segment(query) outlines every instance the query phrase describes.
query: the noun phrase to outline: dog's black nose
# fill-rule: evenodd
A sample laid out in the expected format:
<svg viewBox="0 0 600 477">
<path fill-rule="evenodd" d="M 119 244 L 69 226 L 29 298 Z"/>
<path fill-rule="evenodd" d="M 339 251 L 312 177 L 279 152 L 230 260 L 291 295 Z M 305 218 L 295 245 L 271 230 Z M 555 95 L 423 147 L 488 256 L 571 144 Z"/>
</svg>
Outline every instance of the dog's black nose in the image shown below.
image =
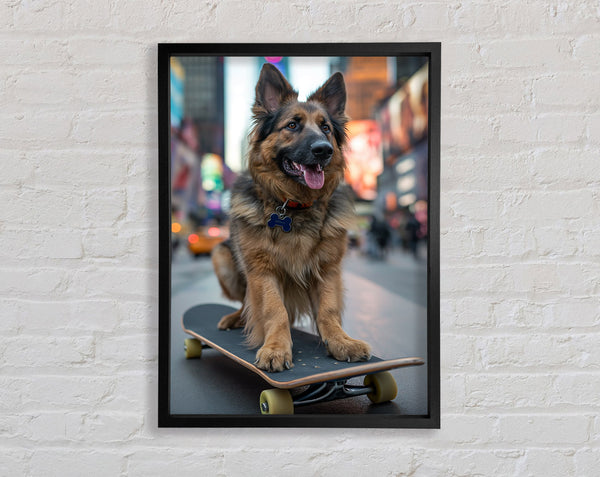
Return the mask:
<svg viewBox="0 0 600 477">
<path fill-rule="evenodd" d="M 333 152 L 333 148 L 328 141 L 321 140 L 317 141 L 311 145 L 311 151 L 315 158 L 320 159 L 327 159 L 331 157 Z"/>
</svg>

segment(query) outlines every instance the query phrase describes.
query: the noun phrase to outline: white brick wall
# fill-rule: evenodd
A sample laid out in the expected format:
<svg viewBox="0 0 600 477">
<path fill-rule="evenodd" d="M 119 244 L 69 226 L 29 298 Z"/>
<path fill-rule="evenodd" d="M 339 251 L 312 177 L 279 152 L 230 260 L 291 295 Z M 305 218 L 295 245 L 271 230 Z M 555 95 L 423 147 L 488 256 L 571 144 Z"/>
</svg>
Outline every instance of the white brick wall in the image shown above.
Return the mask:
<svg viewBox="0 0 600 477">
<path fill-rule="evenodd" d="M 597 1 L 418 1 L 412 2 L 352 0 L 312 1 L 96 1 L 11 0 L 0 4 L 0 263 L 0 476 L 215 475 L 355 475 L 468 476 L 472 475 L 595 476 L 600 470 L 600 112 L 600 9 Z M 157 240 L 156 43 L 167 41 L 227 42 L 358 41 L 442 41 L 442 430 L 156 429 Z"/>
</svg>

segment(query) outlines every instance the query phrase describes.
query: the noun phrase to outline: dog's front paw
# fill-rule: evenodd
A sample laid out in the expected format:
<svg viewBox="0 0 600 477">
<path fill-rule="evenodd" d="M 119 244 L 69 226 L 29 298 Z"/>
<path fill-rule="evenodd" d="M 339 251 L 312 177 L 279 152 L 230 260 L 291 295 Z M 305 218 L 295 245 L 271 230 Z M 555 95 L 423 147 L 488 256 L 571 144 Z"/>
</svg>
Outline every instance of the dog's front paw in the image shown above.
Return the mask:
<svg viewBox="0 0 600 477">
<path fill-rule="evenodd" d="M 292 358 L 292 352 L 291 347 L 287 348 L 281 348 L 264 345 L 263 347 L 258 350 L 256 357 L 257 358 L 254 364 L 259 368 L 269 372 L 283 371 L 285 369 L 290 369 L 293 367 Z"/>
<path fill-rule="evenodd" d="M 333 338 L 329 338 L 325 343 L 329 354 L 339 361 L 353 362 L 360 361 L 366 361 L 370 359 L 371 355 L 370 345 L 364 341 L 353 339 L 349 337 L 337 337 Z"/>
</svg>

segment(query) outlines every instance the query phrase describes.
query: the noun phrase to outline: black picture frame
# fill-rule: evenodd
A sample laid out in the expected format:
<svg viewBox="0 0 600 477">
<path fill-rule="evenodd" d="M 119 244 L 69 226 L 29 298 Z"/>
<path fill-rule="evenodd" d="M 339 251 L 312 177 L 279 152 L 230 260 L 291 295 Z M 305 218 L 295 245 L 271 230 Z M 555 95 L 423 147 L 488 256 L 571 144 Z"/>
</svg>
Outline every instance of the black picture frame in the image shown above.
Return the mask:
<svg viewBox="0 0 600 477">
<path fill-rule="evenodd" d="M 159 221 L 159 279 L 158 368 L 158 427 L 289 427 L 402 428 L 440 428 L 440 274 L 439 269 L 440 221 L 440 129 L 441 43 L 427 43 L 336 43 L 282 44 L 218 44 L 164 43 L 158 44 L 158 71 Z M 170 58 L 191 56 L 231 57 L 256 56 L 310 57 L 318 56 L 337 57 L 425 57 L 428 65 L 428 114 L 427 155 L 428 173 L 427 178 L 428 204 L 427 215 L 428 231 L 426 269 L 427 283 L 426 307 L 427 311 L 427 350 L 425 361 L 427 389 L 426 411 L 417 415 L 397 413 L 351 414 L 300 414 L 285 416 L 269 416 L 241 414 L 174 413 L 171 406 L 172 342 L 173 325 L 171 314 L 172 247 L 171 240 L 171 151 Z M 402 382 L 397 386 L 402 393 Z"/>
</svg>

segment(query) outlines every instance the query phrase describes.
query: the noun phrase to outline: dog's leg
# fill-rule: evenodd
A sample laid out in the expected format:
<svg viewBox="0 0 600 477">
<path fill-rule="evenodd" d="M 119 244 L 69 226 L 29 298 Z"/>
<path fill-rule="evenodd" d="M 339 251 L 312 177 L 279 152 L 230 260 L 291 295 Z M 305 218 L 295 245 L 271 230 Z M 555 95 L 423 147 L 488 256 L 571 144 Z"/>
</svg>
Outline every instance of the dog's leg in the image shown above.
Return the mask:
<svg viewBox="0 0 600 477">
<path fill-rule="evenodd" d="M 371 355 L 370 346 L 364 341 L 353 339 L 344 332 L 341 325 L 341 317 L 343 306 L 343 287 L 341 273 L 341 265 L 336 265 L 325 273 L 320 287 L 315 287 L 317 297 L 313 295 L 313 302 L 316 298 L 317 302 L 313 307 L 318 309 L 316 320 L 318 331 L 330 354 L 337 360 L 351 362 L 368 360 Z"/>
<path fill-rule="evenodd" d="M 244 322 L 242 318 L 243 306 L 238 310 L 225 316 L 221 319 L 217 325 L 218 329 L 225 330 L 229 329 L 240 328 L 244 326 Z"/>
<path fill-rule="evenodd" d="M 214 270 L 224 295 L 231 300 L 239 301 L 243 301 L 246 289 L 246 282 L 242 273 L 237 268 L 235 264 L 232 251 L 227 241 L 216 246 L 211 253 L 211 258 Z"/>
<path fill-rule="evenodd" d="M 246 298 L 246 305 L 249 313 L 244 313 L 247 317 L 249 329 L 250 329 L 249 340 L 251 344 L 262 345 L 256 355 L 256 367 L 271 372 L 292 368 L 292 344 L 288 314 L 282 300 L 282 295 L 276 279 L 270 275 L 248 273 L 248 286 Z"/>
<path fill-rule="evenodd" d="M 213 266 L 224 295 L 229 299 L 243 302 L 246 289 L 245 281 L 241 273 L 236 268 L 231 249 L 226 241 L 215 247 L 211 255 Z M 231 314 L 224 316 L 217 325 L 219 329 L 226 329 L 239 328 L 245 326 L 242 318 L 243 306 L 238 310 Z"/>
</svg>

